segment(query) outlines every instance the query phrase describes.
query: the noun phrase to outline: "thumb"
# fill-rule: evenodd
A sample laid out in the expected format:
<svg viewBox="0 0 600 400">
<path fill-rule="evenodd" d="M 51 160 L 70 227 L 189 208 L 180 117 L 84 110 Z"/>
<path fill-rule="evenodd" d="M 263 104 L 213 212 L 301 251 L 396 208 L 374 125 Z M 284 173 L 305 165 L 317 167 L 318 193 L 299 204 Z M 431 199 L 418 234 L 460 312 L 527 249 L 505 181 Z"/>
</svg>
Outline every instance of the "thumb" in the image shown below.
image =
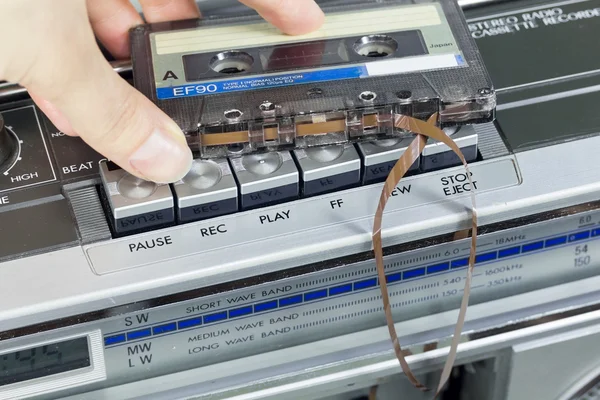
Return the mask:
<svg viewBox="0 0 600 400">
<path fill-rule="evenodd" d="M 161 183 L 178 181 L 190 170 L 192 154 L 179 127 L 149 100 L 116 74 L 102 55 L 95 41 L 92 29 L 88 22 L 85 2 L 62 1 L 63 7 L 52 4 L 45 13 L 55 14 L 44 20 L 52 22 L 52 27 L 42 27 L 37 30 L 44 35 L 43 39 L 30 33 L 26 50 L 38 52 L 29 64 L 21 66 L 20 71 L 28 71 L 17 79 L 28 90 L 36 102 L 60 128 L 67 126 L 70 133 L 79 135 L 88 145 L 129 172 L 143 179 Z M 39 46 L 30 42 L 43 40 Z"/>
</svg>

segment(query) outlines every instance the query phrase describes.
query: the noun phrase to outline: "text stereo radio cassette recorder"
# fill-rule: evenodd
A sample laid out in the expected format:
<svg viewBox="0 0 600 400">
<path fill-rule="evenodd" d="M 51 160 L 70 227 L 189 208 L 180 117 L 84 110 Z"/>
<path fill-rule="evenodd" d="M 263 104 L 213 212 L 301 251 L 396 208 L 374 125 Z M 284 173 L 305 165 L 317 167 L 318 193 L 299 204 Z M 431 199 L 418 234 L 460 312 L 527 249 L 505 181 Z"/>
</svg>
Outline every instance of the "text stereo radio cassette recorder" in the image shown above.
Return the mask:
<svg viewBox="0 0 600 400">
<path fill-rule="evenodd" d="M 0 399 L 131 399 L 312 398 L 366 387 L 402 374 L 386 324 L 381 285 L 385 283 L 398 338 L 416 376 L 443 369 L 466 287 L 475 212 L 477 227 L 468 313 L 461 333 L 455 367 L 491 358 L 501 349 L 494 338 L 525 320 L 534 327 L 541 315 L 558 320 L 595 310 L 600 301 L 600 175 L 596 160 L 599 148 L 600 57 L 593 50 L 600 30 L 600 0 L 550 2 L 520 1 L 485 4 L 464 13 L 455 1 L 331 1 L 322 3 L 326 18 L 320 30 L 303 36 L 285 36 L 253 13 L 144 25 L 131 29 L 132 69 L 122 76 L 173 118 L 185 133 L 195 158 L 188 176 L 172 184 L 159 184 L 134 177 L 75 138 L 61 134 L 23 92 L 0 91 Z M 373 245 L 373 223 L 387 178 L 396 175 L 399 158 L 414 155 L 401 180 L 391 189 L 382 219 L 383 271 L 377 271 Z M 519 376 L 507 370 L 491 379 L 478 399 L 527 399 Z M 544 383 L 556 396 L 574 385 L 575 373 Z M 415 127 L 442 130 L 453 146 L 416 131 Z M 503 353 L 494 366 L 518 365 L 516 356 Z M 504 347 L 541 333 L 537 331 L 501 340 Z M 459 373 L 454 373 L 440 395 L 447 399 Z"/>
</svg>

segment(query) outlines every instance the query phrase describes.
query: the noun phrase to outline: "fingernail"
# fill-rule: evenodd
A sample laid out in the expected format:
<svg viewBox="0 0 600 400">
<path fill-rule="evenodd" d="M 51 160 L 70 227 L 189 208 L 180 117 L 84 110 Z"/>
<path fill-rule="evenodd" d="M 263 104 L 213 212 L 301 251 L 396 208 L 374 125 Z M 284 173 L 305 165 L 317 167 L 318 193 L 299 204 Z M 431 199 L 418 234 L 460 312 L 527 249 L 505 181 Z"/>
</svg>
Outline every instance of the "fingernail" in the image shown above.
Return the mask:
<svg viewBox="0 0 600 400">
<path fill-rule="evenodd" d="M 303 35 L 311 33 L 321 28 L 325 20 L 325 16 L 321 8 L 313 1 L 308 1 L 304 2 L 300 1 L 292 3 L 295 4 L 297 9 L 289 12 L 290 19 L 286 19 L 284 30 L 286 34 L 293 35 Z"/>
<path fill-rule="evenodd" d="M 141 174 L 146 179 L 158 183 L 172 183 L 181 179 L 188 173 L 191 168 L 192 160 L 192 154 L 184 140 L 179 140 L 172 135 L 163 131 L 158 130 L 153 132 L 147 140 L 134 152 L 129 161 L 131 166 Z"/>
</svg>

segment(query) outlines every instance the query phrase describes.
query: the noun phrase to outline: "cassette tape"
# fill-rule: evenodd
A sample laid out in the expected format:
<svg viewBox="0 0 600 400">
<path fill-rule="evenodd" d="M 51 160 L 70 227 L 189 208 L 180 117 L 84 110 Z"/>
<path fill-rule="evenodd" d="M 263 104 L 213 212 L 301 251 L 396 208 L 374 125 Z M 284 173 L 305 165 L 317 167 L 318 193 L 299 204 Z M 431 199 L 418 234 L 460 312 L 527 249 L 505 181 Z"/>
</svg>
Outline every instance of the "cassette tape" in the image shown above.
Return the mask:
<svg viewBox="0 0 600 400">
<path fill-rule="evenodd" d="M 412 134 L 394 127 L 395 116 L 402 115 L 426 119 L 437 113 L 437 126 L 445 127 L 493 121 L 495 115 L 496 97 L 493 85 L 467 27 L 462 11 L 454 0 L 415 2 L 404 0 L 354 0 L 323 7 L 325 22 L 318 31 L 300 36 L 285 35 L 253 13 L 234 17 L 193 20 L 141 25 L 132 29 L 131 38 L 134 85 L 172 118 L 186 134 L 189 144 L 202 158 L 233 157 L 255 152 L 278 151 L 354 142 L 402 138 Z"/>
</svg>

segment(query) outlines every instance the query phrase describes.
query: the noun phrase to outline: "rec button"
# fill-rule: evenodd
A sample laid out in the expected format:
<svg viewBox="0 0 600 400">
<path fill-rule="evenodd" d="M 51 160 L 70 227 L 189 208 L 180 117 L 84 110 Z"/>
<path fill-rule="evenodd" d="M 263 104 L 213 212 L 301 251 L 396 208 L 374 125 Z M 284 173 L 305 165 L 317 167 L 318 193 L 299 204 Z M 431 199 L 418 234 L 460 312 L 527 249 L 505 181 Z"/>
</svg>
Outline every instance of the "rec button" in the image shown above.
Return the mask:
<svg viewBox="0 0 600 400">
<path fill-rule="evenodd" d="M 184 222 L 198 221 L 238 212 L 238 189 L 227 159 L 218 159 L 216 160 L 194 160 L 190 172 L 180 181 L 173 185 L 177 201 L 177 213 L 179 221 Z"/>
</svg>

